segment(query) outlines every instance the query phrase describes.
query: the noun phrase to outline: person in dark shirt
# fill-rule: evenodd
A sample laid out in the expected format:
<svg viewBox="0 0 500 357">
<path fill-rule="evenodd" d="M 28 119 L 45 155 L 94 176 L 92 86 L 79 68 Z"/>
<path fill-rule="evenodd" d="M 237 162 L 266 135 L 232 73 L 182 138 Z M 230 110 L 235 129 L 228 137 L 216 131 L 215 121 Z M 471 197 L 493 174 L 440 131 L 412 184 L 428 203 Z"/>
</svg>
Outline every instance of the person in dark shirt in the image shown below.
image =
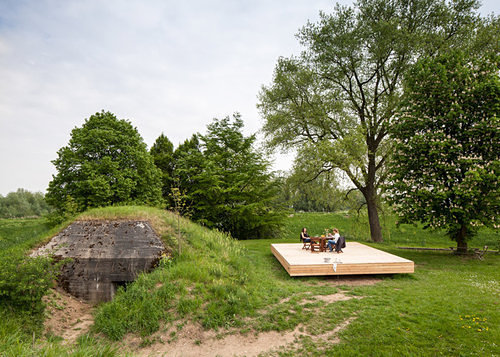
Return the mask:
<svg viewBox="0 0 500 357">
<path fill-rule="evenodd" d="M 307 228 L 304 227 L 301 232 L 300 235 L 300 239 L 305 243 L 310 243 L 311 241 L 310 237 L 307 232 Z"/>
</svg>

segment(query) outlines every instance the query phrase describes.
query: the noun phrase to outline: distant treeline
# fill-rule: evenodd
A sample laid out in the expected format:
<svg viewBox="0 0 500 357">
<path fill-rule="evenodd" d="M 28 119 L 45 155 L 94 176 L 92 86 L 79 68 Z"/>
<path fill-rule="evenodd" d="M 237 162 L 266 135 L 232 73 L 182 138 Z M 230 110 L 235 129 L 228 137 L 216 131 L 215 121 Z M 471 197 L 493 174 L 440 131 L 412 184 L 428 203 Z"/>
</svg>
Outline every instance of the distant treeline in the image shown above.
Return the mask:
<svg viewBox="0 0 500 357">
<path fill-rule="evenodd" d="M 15 218 L 26 217 L 41 216 L 51 212 L 51 207 L 47 204 L 43 193 L 39 192 L 33 193 L 20 187 L 16 192 L 10 192 L 5 197 L 0 194 L 0 218 Z"/>
</svg>

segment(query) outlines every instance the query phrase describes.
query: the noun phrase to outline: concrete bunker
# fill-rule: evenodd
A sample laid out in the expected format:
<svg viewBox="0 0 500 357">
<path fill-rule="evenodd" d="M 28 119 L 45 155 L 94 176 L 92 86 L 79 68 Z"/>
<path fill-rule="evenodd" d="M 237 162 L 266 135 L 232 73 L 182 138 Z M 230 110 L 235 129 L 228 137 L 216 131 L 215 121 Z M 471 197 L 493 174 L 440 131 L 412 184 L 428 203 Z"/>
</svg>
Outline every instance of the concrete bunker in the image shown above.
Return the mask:
<svg viewBox="0 0 500 357">
<path fill-rule="evenodd" d="M 123 220 L 109 221 L 95 220 L 93 221 L 76 221 L 58 234 L 42 249 L 51 251 L 57 259 L 71 258 L 70 262 L 64 265 L 59 280 L 59 285 L 65 290 L 74 296 L 92 302 L 110 301 L 119 287 L 134 281 L 139 272 L 147 272 L 151 270 L 165 249 L 164 245 L 147 221 L 127 221 Z"/>
</svg>

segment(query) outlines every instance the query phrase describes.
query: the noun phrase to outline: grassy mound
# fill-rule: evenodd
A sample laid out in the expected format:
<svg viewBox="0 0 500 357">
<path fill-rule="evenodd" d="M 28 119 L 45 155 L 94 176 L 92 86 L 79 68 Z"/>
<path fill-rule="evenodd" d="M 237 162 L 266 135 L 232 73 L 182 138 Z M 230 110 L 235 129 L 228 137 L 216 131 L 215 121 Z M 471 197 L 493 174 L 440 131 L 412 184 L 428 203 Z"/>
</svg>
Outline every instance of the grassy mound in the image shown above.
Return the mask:
<svg viewBox="0 0 500 357">
<path fill-rule="evenodd" d="M 166 324 L 185 319 L 200 323 L 204 328 L 235 327 L 243 327 L 243 319 L 254 314 L 258 310 L 287 294 L 270 294 L 268 289 L 273 285 L 275 290 L 280 288 L 262 270 L 262 266 L 256 266 L 240 242 L 221 232 L 210 230 L 174 215 L 170 212 L 140 207 L 114 207 L 88 211 L 78 219 L 141 219 L 148 220 L 172 253 L 172 256 L 164 256 L 154 271 L 148 274 L 141 274 L 135 282 L 120 290 L 112 301 L 99 307 L 95 319 L 95 331 L 103 333 L 113 340 L 119 340 L 128 332 L 146 336 L 158 330 L 161 324 Z"/>
</svg>

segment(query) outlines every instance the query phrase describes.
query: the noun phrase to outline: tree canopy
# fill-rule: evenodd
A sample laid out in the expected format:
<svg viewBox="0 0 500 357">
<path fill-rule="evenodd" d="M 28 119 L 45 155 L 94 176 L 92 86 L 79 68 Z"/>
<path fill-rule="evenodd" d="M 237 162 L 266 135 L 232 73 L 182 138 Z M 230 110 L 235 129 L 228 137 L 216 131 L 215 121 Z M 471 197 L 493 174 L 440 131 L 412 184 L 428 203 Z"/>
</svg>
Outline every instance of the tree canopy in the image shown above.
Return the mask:
<svg viewBox="0 0 500 357">
<path fill-rule="evenodd" d="M 382 237 L 377 208 L 381 188 L 387 177 L 386 165 L 392 150 L 392 143 L 389 137 L 389 130 L 402 94 L 401 84 L 405 74 L 419 57 L 433 55 L 452 46 L 466 46 L 476 49 L 478 43 L 473 37 L 480 32 L 486 35 L 480 37 L 484 47 L 496 40 L 474 11 L 478 6 L 477 1 L 461 0 L 452 1 L 424 0 L 409 1 L 361 0 L 351 7 L 337 5 L 332 14 L 321 13 L 319 23 L 309 23 L 300 30 L 298 37 L 305 49 L 301 55 L 279 59 L 275 69 L 272 84 L 262 89 L 258 105 L 265 120 L 263 131 L 270 148 L 298 149 L 297 160 L 306 161 L 310 167 L 311 179 L 325 172 L 343 171 L 366 199 L 372 240 L 381 241 Z"/>
<path fill-rule="evenodd" d="M 185 213 L 189 213 L 193 219 L 209 227 L 229 232 L 238 239 L 259 238 L 269 236 L 276 231 L 283 215 L 276 203 L 278 192 L 278 185 L 269 171 L 269 162 L 254 147 L 255 135 L 246 136 L 242 133 L 243 121 L 238 113 L 231 118 L 215 119 L 208 125 L 206 134 L 195 135 L 181 145 L 175 150 L 174 185 L 178 188 L 185 203 Z"/>
<path fill-rule="evenodd" d="M 479 226 L 497 226 L 500 222 L 500 199 L 499 195 L 500 167 L 500 82 L 498 71 L 500 60 L 499 56 L 471 58 L 458 50 L 437 57 L 421 60 L 406 79 L 406 97 L 402 104 L 401 114 L 392 126 L 392 134 L 396 141 L 395 151 L 391 168 L 390 185 L 391 200 L 400 214 L 403 222 L 422 221 L 429 227 L 445 229 L 461 251 L 467 250 L 467 241 L 476 231 Z"/>
<path fill-rule="evenodd" d="M 161 170 L 162 174 L 162 194 L 165 201 L 171 203 L 171 199 L 170 195 L 173 182 L 174 158 L 173 156 L 174 152 L 174 146 L 170 140 L 162 133 L 156 140 L 150 150 L 150 153 L 153 159 L 154 164 Z"/>
<path fill-rule="evenodd" d="M 65 211 L 70 204 L 77 211 L 82 211 L 89 207 L 95 207 L 119 204 L 148 204 L 155 205 L 162 202 L 161 187 L 161 172 L 154 164 L 151 156 L 148 152 L 146 146 L 137 130 L 129 121 L 117 119 L 113 113 L 103 111 L 90 116 L 85 122 L 81 128 L 73 128 L 69 144 L 59 149 L 57 158 L 53 162 L 58 172 L 49 184 L 46 200 L 60 211 Z"/>
<path fill-rule="evenodd" d="M 17 191 L 8 193 L 4 198 L 1 194 L 0 197 L 0 218 L 14 218 L 36 216 L 41 216 L 50 213 L 51 209 L 49 205 L 45 202 L 44 194 L 40 192 L 33 192 L 20 188 Z"/>
</svg>

